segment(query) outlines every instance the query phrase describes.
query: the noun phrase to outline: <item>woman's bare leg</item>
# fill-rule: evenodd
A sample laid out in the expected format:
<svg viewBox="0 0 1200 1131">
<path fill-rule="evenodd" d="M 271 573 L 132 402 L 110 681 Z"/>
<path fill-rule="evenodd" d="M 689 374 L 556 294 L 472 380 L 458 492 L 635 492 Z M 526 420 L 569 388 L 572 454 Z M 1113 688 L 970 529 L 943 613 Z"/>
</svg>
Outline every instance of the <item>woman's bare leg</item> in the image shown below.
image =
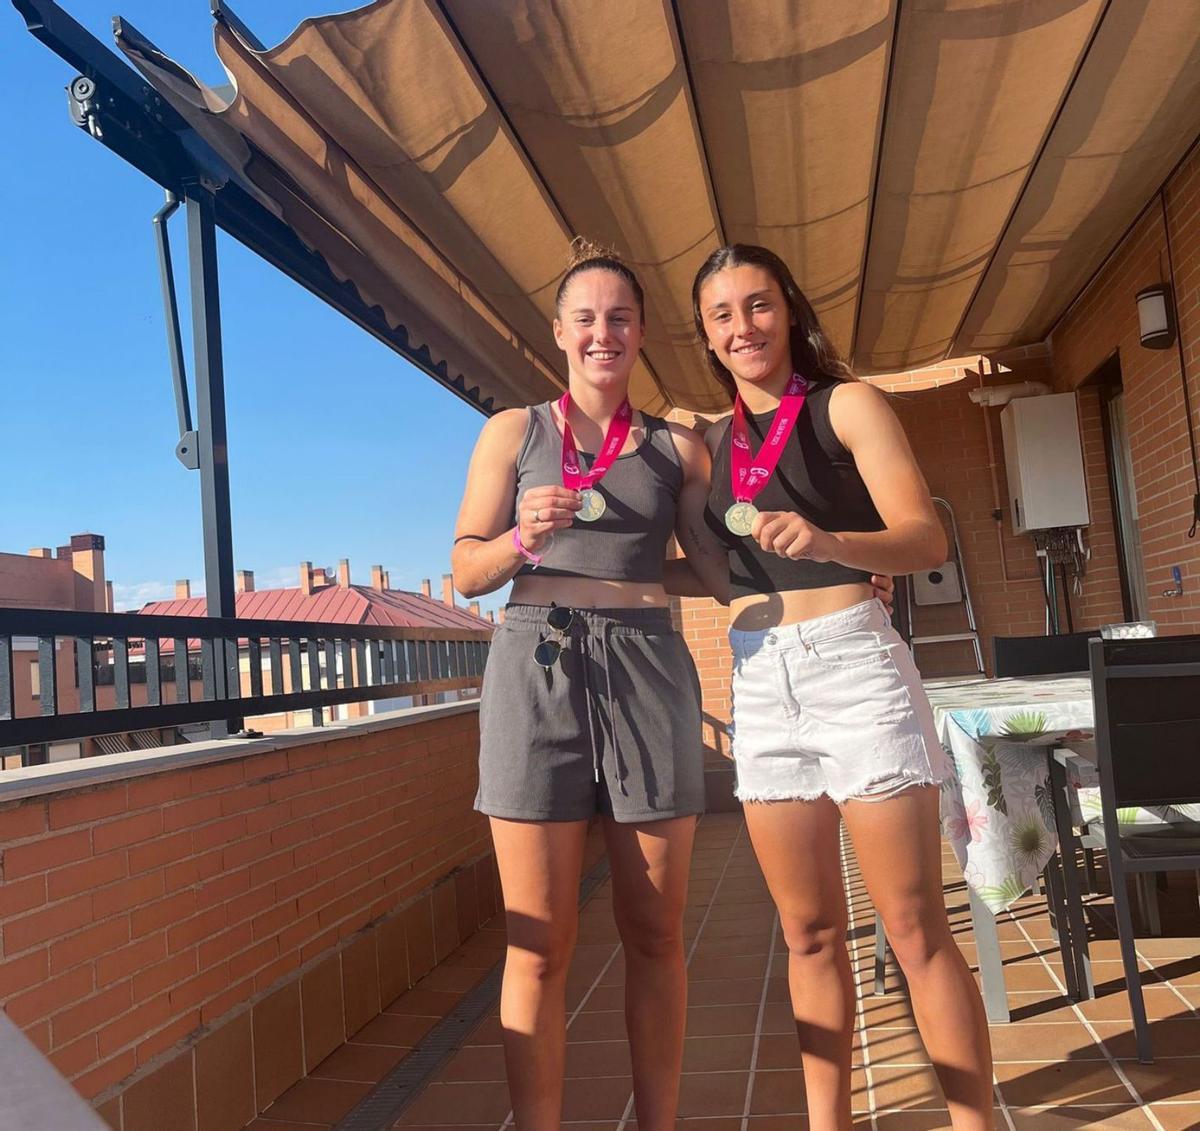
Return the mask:
<svg viewBox="0 0 1200 1131">
<path fill-rule="evenodd" d="M 943 895 L 937 786 L 913 788 L 885 801 L 849 801 L 842 809 L 868 893 L 883 920 L 888 941 L 907 980 L 918 1027 L 943 1089 L 953 1125 L 959 1131 L 990 1131 L 993 1126 L 993 1082 L 989 1035 L 981 998 L 970 969 L 954 941 L 946 913 Z"/>
<path fill-rule="evenodd" d="M 635 824 L 620 824 L 608 818 L 604 823 L 612 874 L 614 915 L 624 946 L 626 970 L 625 1011 L 633 1068 L 633 1085 L 639 1131 L 671 1131 L 675 1127 L 686 1017 L 686 977 L 683 935 L 683 920 L 696 817 L 685 817 Z"/>
<path fill-rule="evenodd" d="M 836 805 L 826 797 L 811 801 L 749 802 L 744 807 L 747 824 L 758 860 L 777 908 L 788 953 L 789 986 L 800 1046 L 811 1131 L 848 1131 L 851 1127 L 851 1048 L 855 1005 L 854 986 L 845 938 L 847 915 L 840 852 L 840 815 Z"/>
<path fill-rule="evenodd" d="M 490 821 L 503 892 L 507 933 L 507 948 L 501 998 L 501 1019 L 508 1081 L 517 1131 L 560 1131 L 565 1051 L 565 982 L 577 934 L 579 882 L 588 821 L 542 822 L 504 820 L 493 817 Z"/>
</svg>

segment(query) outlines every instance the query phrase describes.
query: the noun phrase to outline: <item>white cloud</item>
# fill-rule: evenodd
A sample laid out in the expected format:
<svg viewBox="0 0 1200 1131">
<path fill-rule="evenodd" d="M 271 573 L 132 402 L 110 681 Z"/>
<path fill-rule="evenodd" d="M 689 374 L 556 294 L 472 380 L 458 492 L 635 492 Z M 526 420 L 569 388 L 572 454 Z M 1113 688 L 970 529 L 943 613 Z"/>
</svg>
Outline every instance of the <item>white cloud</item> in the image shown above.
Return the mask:
<svg viewBox="0 0 1200 1131">
<path fill-rule="evenodd" d="M 154 580 L 130 584 L 114 583 L 114 607 L 119 610 L 139 609 L 148 602 L 174 599 L 174 584 L 162 581 Z"/>
</svg>

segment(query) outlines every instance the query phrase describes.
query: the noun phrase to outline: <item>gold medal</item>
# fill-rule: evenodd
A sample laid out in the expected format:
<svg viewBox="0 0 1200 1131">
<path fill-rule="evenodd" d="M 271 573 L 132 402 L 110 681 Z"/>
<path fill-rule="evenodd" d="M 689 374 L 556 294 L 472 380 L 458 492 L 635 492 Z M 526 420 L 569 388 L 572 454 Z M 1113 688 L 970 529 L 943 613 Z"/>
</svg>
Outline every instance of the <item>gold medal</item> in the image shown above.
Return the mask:
<svg viewBox="0 0 1200 1131">
<path fill-rule="evenodd" d="M 750 535 L 755 518 L 759 512 L 751 502 L 736 502 L 726 510 L 724 518 L 725 524 L 732 533 L 740 537 L 745 537 Z"/>
<path fill-rule="evenodd" d="M 607 509 L 607 503 L 598 490 L 588 488 L 581 491 L 582 508 L 577 512 L 577 517 L 584 522 L 594 522 L 603 516 Z"/>
</svg>

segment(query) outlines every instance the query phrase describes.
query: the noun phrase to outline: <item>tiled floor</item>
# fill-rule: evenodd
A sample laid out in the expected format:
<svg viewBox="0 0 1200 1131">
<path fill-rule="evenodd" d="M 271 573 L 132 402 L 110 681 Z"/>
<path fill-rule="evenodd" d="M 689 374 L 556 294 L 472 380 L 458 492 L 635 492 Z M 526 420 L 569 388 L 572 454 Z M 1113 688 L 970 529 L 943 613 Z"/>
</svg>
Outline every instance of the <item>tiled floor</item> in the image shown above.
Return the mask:
<svg viewBox="0 0 1200 1131">
<path fill-rule="evenodd" d="M 996 1066 L 997 1128 L 1154 1127 L 1169 1131 L 1200 1126 L 1200 922 L 1195 887 L 1180 883 L 1163 894 L 1167 938 L 1139 940 L 1158 1062 L 1151 1067 L 1137 1064 L 1108 900 L 1090 899 L 1089 916 L 1097 939 L 1091 947 L 1100 998 L 1075 1006 L 1063 994 L 1063 973 L 1041 899 L 1029 897 L 1001 918 L 999 926 L 1014 1021 L 991 1029 Z M 787 998 L 786 957 L 770 902 L 739 816 L 721 815 L 702 820 L 694 859 L 687 922 L 691 987 L 680 1118 L 697 1131 L 798 1131 L 806 1126 L 802 1077 Z M 621 1008 L 623 962 L 612 923 L 610 886 L 605 883 L 582 911 L 578 953 L 571 971 L 565 1123 L 574 1131 L 634 1131 L 634 1121 Z M 893 970 L 887 996 L 872 996 L 873 913 L 850 857 L 846 863 L 854 963 L 861 994 L 853 1083 L 857 1125 L 882 1131 L 949 1127 L 941 1095 Z M 256 1131 L 307 1131 L 336 1122 L 502 951 L 503 931 L 491 928 L 476 937 L 250 1125 Z M 512 1129 L 497 1016 L 491 1015 L 473 1032 L 396 1124 L 399 1131 L 433 1128 Z M 947 903 L 965 954 L 975 962 L 961 875 L 947 849 Z"/>
</svg>

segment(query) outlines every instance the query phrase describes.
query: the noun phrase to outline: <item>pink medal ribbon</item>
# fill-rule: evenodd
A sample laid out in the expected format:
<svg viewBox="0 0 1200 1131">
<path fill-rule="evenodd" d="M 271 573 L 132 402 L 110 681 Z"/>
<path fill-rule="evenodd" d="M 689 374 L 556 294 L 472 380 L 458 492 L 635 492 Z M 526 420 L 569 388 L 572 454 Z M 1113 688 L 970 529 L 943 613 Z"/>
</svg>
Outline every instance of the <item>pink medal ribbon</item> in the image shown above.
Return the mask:
<svg viewBox="0 0 1200 1131">
<path fill-rule="evenodd" d="M 627 399 L 623 401 L 610 423 L 602 446 L 589 472 L 583 473 L 569 418 L 570 398 L 568 393 L 564 393 L 558 404 L 563 424 L 562 451 L 562 480 L 564 487 L 580 491 L 583 505 L 577 515 L 582 521 L 591 522 L 600 518 L 607 508 L 606 500 L 594 486 L 602 479 L 623 448 L 631 428 L 632 408 Z"/>
<path fill-rule="evenodd" d="M 807 383 L 801 375 L 793 373 L 785 390 L 770 427 L 757 454 L 752 457 L 744 405 L 739 395 L 735 400 L 731 432 L 730 466 L 732 491 L 734 502 L 727 510 L 724 520 L 727 527 L 733 534 L 744 537 L 749 535 L 758 511 L 753 502 L 769 480 L 793 431 L 806 398 Z"/>
</svg>

